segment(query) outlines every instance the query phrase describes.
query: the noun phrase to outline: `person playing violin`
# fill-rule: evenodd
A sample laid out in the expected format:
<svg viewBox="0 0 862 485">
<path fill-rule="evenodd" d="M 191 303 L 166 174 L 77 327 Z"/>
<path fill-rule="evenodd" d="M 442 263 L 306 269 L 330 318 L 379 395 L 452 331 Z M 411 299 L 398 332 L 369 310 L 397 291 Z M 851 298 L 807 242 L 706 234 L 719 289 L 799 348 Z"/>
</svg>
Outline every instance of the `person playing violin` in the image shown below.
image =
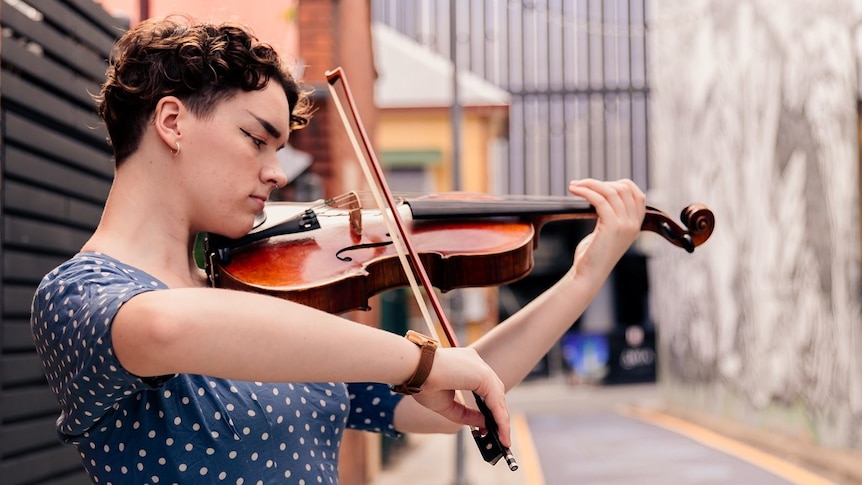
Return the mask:
<svg viewBox="0 0 862 485">
<path fill-rule="evenodd" d="M 469 347 L 437 349 L 418 393 L 407 396 L 391 389 L 414 378 L 423 352 L 406 338 L 275 297 L 210 287 L 193 254 L 196 235 L 205 231 L 234 238 L 246 235 L 272 190 L 287 183 L 275 153 L 286 145 L 290 132 L 309 122 L 309 103 L 299 83 L 288 73 L 275 51 L 240 25 L 199 23 L 173 18 L 144 21 L 119 38 L 97 101 L 114 154 L 115 175 L 100 223 L 81 251 L 46 275 L 33 296 L 31 327 L 47 378 L 62 410 L 56 426 L 60 440 L 76 447 L 94 483 L 338 483 L 338 449 L 344 429 L 353 428 L 392 434 L 407 432 L 454 433 L 462 426 L 484 427 L 483 414 L 455 399 L 455 390 L 472 391 L 483 398 L 494 416 L 503 446 L 511 443 L 505 392 L 520 382 L 586 308 L 616 263 L 638 235 L 645 210 L 644 194 L 630 181 L 577 180 L 569 185 L 570 192 L 591 202 L 598 214 L 595 230 L 577 247 L 572 267 L 557 284 Z"/>
</svg>

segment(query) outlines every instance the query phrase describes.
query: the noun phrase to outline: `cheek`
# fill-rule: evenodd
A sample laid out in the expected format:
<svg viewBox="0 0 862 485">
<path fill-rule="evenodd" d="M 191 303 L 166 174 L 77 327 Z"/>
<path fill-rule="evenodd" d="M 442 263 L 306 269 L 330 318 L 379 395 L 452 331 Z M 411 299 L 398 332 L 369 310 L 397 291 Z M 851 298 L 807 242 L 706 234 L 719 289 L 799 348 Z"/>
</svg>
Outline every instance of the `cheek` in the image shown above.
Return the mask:
<svg viewBox="0 0 862 485">
<path fill-rule="evenodd" d="M 209 130 L 203 128 L 195 132 L 193 137 L 188 139 L 190 161 L 195 173 L 193 180 L 210 185 L 217 185 L 223 191 L 234 189 L 248 190 L 248 186 L 257 182 L 259 175 L 258 161 L 250 148 L 242 144 L 245 140 L 234 136 L 220 125 L 212 125 Z"/>
<path fill-rule="evenodd" d="M 216 164 L 220 163 L 225 159 L 231 158 L 238 149 L 236 140 L 222 123 L 211 122 L 209 123 L 201 123 L 189 129 L 187 143 L 190 144 L 194 154 L 204 161 Z"/>
<path fill-rule="evenodd" d="M 207 179 L 207 183 L 218 184 L 222 186 L 226 184 L 234 184 L 241 183 L 240 172 L 239 168 L 242 163 L 235 147 L 233 148 L 226 143 L 214 141 L 213 142 L 200 147 L 200 151 L 196 151 L 196 159 L 194 162 L 195 169 L 199 177 Z"/>
</svg>

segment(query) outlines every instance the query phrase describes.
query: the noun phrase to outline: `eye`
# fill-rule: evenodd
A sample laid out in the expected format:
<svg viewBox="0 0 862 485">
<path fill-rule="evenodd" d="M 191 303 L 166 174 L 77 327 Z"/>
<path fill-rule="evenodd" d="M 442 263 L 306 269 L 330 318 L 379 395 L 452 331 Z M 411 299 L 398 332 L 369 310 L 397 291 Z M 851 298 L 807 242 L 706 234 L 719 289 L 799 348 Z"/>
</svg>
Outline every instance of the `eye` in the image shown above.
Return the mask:
<svg viewBox="0 0 862 485">
<path fill-rule="evenodd" d="M 242 128 L 240 128 L 240 130 L 246 137 L 250 138 L 257 148 L 259 149 L 264 145 L 266 145 L 266 142 L 252 135 L 251 134 L 251 133 L 247 131 Z"/>
</svg>

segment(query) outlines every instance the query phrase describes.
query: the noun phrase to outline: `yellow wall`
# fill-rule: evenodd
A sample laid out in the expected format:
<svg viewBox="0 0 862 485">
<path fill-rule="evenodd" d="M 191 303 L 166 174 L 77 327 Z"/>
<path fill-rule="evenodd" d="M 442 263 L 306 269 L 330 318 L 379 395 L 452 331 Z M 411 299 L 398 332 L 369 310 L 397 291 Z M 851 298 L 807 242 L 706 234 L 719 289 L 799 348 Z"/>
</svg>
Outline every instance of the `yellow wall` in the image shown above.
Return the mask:
<svg viewBox="0 0 862 485">
<path fill-rule="evenodd" d="M 447 191 L 452 189 L 452 134 L 448 109 L 384 110 L 380 111 L 376 142 L 379 152 L 402 150 L 422 150 L 437 149 L 443 154 L 443 163 L 429 168 L 432 172 L 431 176 L 435 182 L 436 191 Z M 461 150 L 461 189 L 467 191 L 488 192 L 489 172 L 488 147 L 491 140 L 500 132 L 502 110 L 490 111 L 465 110 L 462 119 Z"/>
<path fill-rule="evenodd" d="M 380 153 L 387 151 L 412 151 L 439 150 L 443 158 L 442 163 L 428 167 L 437 192 L 452 191 L 452 136 L 449 109 L 418 109 L 381 109 L 378 121 L 376 136 L 376 149 Z M 462 148 L 461 157 L 461 190 L 487 193 L 489 186 L 489 158 L 488 148 L 491 141 L 504 132 L 507 112 L 507 107 L 496 107 L 489 109 L 465 109 L 463 113 L 461 141 Z M 471 320 L 466 322 L 466 341 L 462 344 L 470 344 L 498 323 L 498 292 L 495 286 L 467 291 L 463 297 L 484 308 L 484 312 L 472 312 Z"/>
</svg>

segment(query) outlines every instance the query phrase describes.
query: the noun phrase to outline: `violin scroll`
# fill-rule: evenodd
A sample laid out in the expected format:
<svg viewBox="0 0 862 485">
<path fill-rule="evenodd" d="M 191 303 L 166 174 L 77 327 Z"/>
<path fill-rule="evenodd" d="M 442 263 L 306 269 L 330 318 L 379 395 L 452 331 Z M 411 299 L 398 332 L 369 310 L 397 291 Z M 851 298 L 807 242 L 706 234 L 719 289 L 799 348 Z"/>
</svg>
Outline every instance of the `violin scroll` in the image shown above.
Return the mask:
<svg viewBox="0 0 862 485">
<path fill-rule="evenodd" d="M 681 221 L 689 228 L 689 233 L 695 246 L 703 244 L 711 235 L 714 229 L 715 223 L 715 218 L 714 214 L 708 207 L 703 204 L 691 204 L 681 211 Z"/>
<path fill-rule="evenodd" d="M 666 214 L 661 211 L 648 206 L 641 230 L 654 232 L 665 238 L 668 242 L 684 249 L 691 254 L 696 247 L 704 243 L 712 234 L 715 224 L 715 218 L 713 212 L 703 204 L 695 203 L 684 208 L 681 212 L 680 219 L 685 228 L 677 224 Z"/>
</svg>

